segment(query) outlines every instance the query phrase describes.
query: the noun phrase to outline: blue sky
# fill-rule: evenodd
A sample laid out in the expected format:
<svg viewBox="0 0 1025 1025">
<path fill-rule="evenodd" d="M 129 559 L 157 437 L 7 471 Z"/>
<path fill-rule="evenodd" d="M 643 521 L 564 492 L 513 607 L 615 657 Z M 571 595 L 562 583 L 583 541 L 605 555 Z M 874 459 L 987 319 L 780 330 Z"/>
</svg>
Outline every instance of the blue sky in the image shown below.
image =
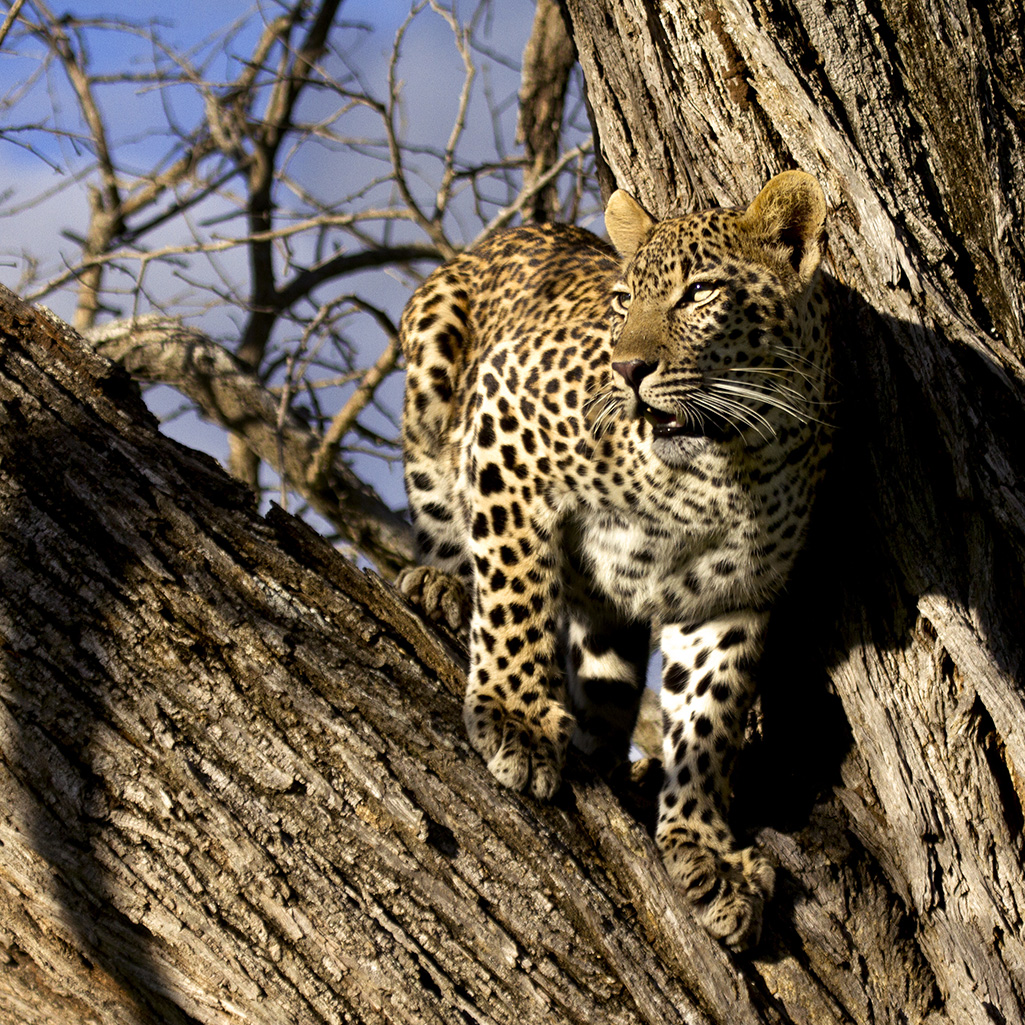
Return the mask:
<svg viewBox="0 0 1025 1025">
<path fill-rule="evenodd" d="M 76 247 L 63 232 L 81 233 L 86 223 L 87 203 L 83 185 L 11 142 L 0 138 L 0 177 L 8 191 L 0 205 L 2 209 L 50 191 L 54 194 L 15 216 L 0 217 L 0 281 L 17 288 L 27 254 L 33 254 L 54 271 L 76 255 Z M 261 26 L 256 18 L 225 46 L 225 30 L 259 8 L 268 19 L 281 10 L 275 3 L 250 4 L 236 0 L 167 4 L 165 0 L 75 0 L 51 8 L 57 15 L 70 10 L 79 18 L 121 17 L 138 24 L 156 23 L 161 40 L 207 63 L 207 77 L 229 80 L 238 73 L 237 55 L 246 56 Z M 404 45 L 401 71 L 405 120 L 410 141 L 438 146 L 448 137 L 464 72 L 447 24 L 428 10 L 414 21 Z M 164 104 L 186 128 L 202 114 L 193 91 L 182 87 L 159 92 L 146 83 L 98 87 L 97 92 L 126 165 L 143 169 L 168 150 L 169 140 L 152 126 L 166 123 Z M 368 30 L 346 36 L 353 61 L 381 96 L 394 33 L 410 12 L 406 0 L 345 0 L 339 15 L 343 22 L 365 24 Z M 351 155 L 343 159 L 329 148 L 310 145 L 293 156 L 289 169 L 325 198 L 346 196 L 368 172 L 366 161 Z M 494 64 L 480 77 L 463 152 L 465 159 L 490 152 L 493 142 L 491 122 L 483 100 L 484 88 L 508 100 L 501 131 L 508 146 L 513 144 L 517 71 Z M 151 65 L 150 43 L 138 36 L 95 30 L 89 33 L 88 44 L 93 72 L 140 71 Z M 0 111 L 1 127 L 49 117 L 51 100 L 56 96 L 63 127 L 76 125 L 74 101 L 61 71 L 56 67 L 14 111 Z M 496 0 L 489 44 L 518 64 L 533 17 L 533 0 Z M 9 38 L 0 65 L 0 97 L 9 96 L 38 71 L 45 48 L 41 41 Z M 222 433 L 191 418 L 175 423 L 168 432 L 223 459 L 226 447 Z M 397 317 L 410 285 L 380 274 L 361 288 Z M 400 474 L 373 458 L 358 467 L 395 505 L 403 502 Z M 55 140 L 38 132 L 31 139 L 54 163 L 64 168 L 81 160 L 80 149 L 72 139 Z M 227 308 L 196 317 L 197 324 L 228 343 L 242 315 Z M 152 297 L 159 303 L 183 290 L 170 273 L 158 270 L 148 280 Z M 468 242 L 481 226 L 465 204 L 449 226 L 454 236 Z M 420 193 L 427 198 L 436 187 L 436 165 L 428 158 L 412 159 L 425 172 Z M 225 273 L 245 278 L 245 255 L 241 251 L 220 258 Z M 60 315 L 69 316 L 73 307 L 71 290 L 42 300 Z M 328 93 L 307 106 L 306 115 L 328 116 L 336 98 Z M 387 387 L 388 403 L 397 408 L 402 382 L 396 378 Z M 177 400 L 161 392 L 151 402 L 164 411 Z M 371 361 L 384 340 L 369 336 L 367 362 Z M 171 243 L 180 229 L 174 225 L 152 242 Z M 378 418 L 374 429 L 395 433 L 383 418 Z M 460 14 L 469 16 L 474 4 L 461 3 Z"/>
</svg>

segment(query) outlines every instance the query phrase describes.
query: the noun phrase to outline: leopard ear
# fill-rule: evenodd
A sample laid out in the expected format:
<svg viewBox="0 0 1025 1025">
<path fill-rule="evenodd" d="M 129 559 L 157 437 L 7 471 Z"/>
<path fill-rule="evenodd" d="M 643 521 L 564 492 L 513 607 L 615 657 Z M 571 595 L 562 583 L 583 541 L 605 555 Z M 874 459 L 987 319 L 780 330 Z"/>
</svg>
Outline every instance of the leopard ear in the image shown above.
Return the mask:
<svg viewBox="0 0 1025 1025">
<path fill-rule="evenodd" d="M 783 250 L 786 259 L 804 282 L 810 281 L 825 254 L 827 239 L 825 224 L 827 209 L 822 189 L 813 177 L 801 171 L 793 170 L 780 173 L 769 181 L 742 216 L 741 221 L 760 241 Z"/>
<path fill-rule="evenodd" d="M 618 188 L 610 197 L 605 210 L 605 225 L 610 238 L 617 251 L 626 260 L 630 260 L 655 225 L 655 222 L 643 207 L 629 194 Z"/>
</svg>

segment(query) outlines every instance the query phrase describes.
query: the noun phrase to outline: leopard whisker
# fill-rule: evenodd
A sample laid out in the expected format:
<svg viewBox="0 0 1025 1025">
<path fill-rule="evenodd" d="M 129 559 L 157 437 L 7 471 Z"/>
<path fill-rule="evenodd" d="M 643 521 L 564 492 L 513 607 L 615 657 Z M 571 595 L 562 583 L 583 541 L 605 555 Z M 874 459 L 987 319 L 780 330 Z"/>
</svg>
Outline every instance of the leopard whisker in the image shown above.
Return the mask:
<svg viewBox="0 0 1025 1025">
<path fill-rule="evenodd" d="M 796 402 L 778 389 L 774 388 L 764 389 L 750 385 L 731 382 L 716 382 L 713 386 L 715 391 L 735 396 L 739 399 L 750 399 L 760 404 L 775 408 L 803 422 L 808 418 L 802 407 L 799 395 Z"/>
<path fill-rule="evenodd" d="M 777 409 L 803 424 L 815 419 L 810 413 L 798 407 L 793 401 L 789 401 L 774 388 L 762 389 L 750 384 L 724 381 L 720 379 L 708 383 L 708 389 L 719 395 L 729 395 L 739 400 L 746 398 L 766 406 Z"/>
<path fill-rule="evenodd" d="M 795 374 L 807 375 L 814 380 L 819 380 L 824 376 L 831 377 L 817 361 L 799 352 L 791 346 L 775 344 L 770 351 L 775 355 L 780 358 L 786 367 Z M 808 372 L 800 368 L 807 367 Z"/>
<path fill-rule="evenodd" d="M 765 440 L 775 436 L 776 432 L 772 424 L 759 412 L 730 397 L 704 391 L 695 394 L 689 398 L 693 404 L 708 411 L 724 420 L 739 433 L 742 426 L 753 429 Z M 764 432 L 763 427 L 769 431 L 768 436 Z"/>
<path fill-rule="evenodd" d="M 816 415 L 813 411 L 817 406 L 821 407 L 824 403 L 816 402 L 793 390 L 775 386 L 763 389 L 751 384 L 733 382 L 717 381 L 712 383 L 738 396 L 746 396 L 764 404 L 773 407 L 790 416 L 802 424 L 815 423 L 827 427 L 829 422 Z"/>
<path fill-rule="evenodd" d="M 746 374 L 761 375 L 765 378 L 770 378 L 769 387 L 773 390 L 792 396 L 796 401 L 806 402 L 810 401 L 799 390 L 791 384 L 784 384 L 779 382 L 791 380 L 793 374 L 811 380 L 811 375 L 795 371 L 790 372 L 775 368 L 731 367 L 723 373 L 723 378 L 728 374 Z"/>
<path fill-rule="evenodd" d="M 737 373 L 760 374 L 775 377 L 782 379 L 801 378 L 814 384 L 821 376 L 821 369 L 809 361 L 810 371 L 791 364 L 784 355 L 779 365 L 745 366 L 732 366 L 726 369 L 723 373 Z"/>
<path fill-rule="evenodd" d="M 678 399 L 673 403 L 677 411 L 677 420 L 686 426 L 697 426 L 701 423 L 701 418 L 692 407 L 692 405 L 701 405 L 696 394 L 689 397 L 689 402 L 682 399 Z"/>
<path fill-rule="evenodd" d="M 612 386 L 608 386 L 587 400 L 584 404 L 583 410 L 585 415 L 591 422 L 591 434 L 599 440 L 622 409 L 624 404 L 622 397 L 616 394 Z M 597 413 L 591 414 L 596 407 Z"/>
</svg>

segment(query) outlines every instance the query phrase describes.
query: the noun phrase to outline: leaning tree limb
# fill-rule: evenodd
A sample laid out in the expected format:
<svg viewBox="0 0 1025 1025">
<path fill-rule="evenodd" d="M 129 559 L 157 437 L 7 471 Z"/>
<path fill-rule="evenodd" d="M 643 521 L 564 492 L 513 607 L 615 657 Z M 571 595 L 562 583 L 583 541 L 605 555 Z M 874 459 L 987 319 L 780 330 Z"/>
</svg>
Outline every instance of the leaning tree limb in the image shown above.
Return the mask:
<svg viewBox="0 0 1025 1025">
<path fill-rule="evenodd" d="M 696 927 L 660 865 L 649 834 L 607 786 L 577 765 L 555 803 L 545 806 L 500 788 L 468 746 L 460 719 L 461 659 L 377 577 L 358 570 L 300 522 L 279 511 L 260 517 L 249 492 L 208 459 L 162 437 L 124 372 L 95 353 L 63 324 L 5 294 L 0 304 L 0 567 L 0 1013 L 31 1024 L 73 1018 L 91 1022 L 487 1022 L 758 1023 L 925 1020 L 938 1004 L 901 895 L 888 886 L 886 868 L 843 825 L 849 803 L 874 804 L 869 766 L 856 757 L 844 764 L 850 788 L 815 808 L 810 824 L 785 832 L 766 826 L 760 836 L 787 869 L 761 956 L 735 962 Z"/>
<path fill-rule="evenodd" d="M 205 417 L 244 439 L 247 446 L 286 480 L 288 487 L 307 500 L 311 507 L 335 527 L 341 537 L 373 561 L 388 578 L 413 560 L 413 538 L 409 523 L 385 505 L 369 486 L 361 482 L 338 455 L 326 462 L 320 458 L 324 440 L 290 411 L 281 412 L 280 401 L 224 348 L 199 331 L 187 327 L 175 318 L 154 315 L 132 320 L 114 322 L 88 333 L 88 340 L 97 352 L 123 365 L 136 380 L 170 385 L 194 402 Z M 311 476 L 310 469 L 318 458 L 320 473 Z"/>
<path fill-rule="evenodd" d="M 572 40 L 569 35 L 562 10 L 556 0 L 537 0 L 531 33 L 524 51 L 519 94 L 519 112 L 517 128 L 517 140 L 524 145 L 528 163 L 524 183 L 528 188 L 556 163 L 561 149 L 564 107 L 571 73 L 577 62 Z M 523 211 L 525 220 L 541 222 L 557 218 L 558 194 L 554 183 L 536 193 Z"/>
</svg>

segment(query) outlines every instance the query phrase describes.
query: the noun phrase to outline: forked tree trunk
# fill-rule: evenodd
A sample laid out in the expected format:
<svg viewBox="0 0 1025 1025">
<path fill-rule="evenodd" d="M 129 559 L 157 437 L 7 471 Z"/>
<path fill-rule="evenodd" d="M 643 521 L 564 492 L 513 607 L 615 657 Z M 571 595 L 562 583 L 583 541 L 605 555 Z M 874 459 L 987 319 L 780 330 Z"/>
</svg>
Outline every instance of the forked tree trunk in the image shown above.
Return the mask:
<svg viewBox="0 0 1025 1025">
<path fill-rule="evenodd" d="M 835 333 L 843 397 L 830 488 L 817 512 L 816 535 L 778 628 L 766 685 L 765 744 L 780 744 L 797 785 L 834 786 L 829 801 L 800 822 L 828 821 L 825 839 L 838 831 L 872 870 L 896 913 L 892 937 L 848 906 L 832 956 L 849 964 L 852 985 L 875 990 L 899 1022 L 902 997 L 878 965 L 906 960 L 904 978 L 957 1023 L 1022 1021 L 1025 1014 L 1023 811 L 1025 803 L 1025 689 L 1023 671 L 1025 535 L 1025 290 L 1025 121 L 1025 16 L 1019 3 L 905 2 L 819 4 L 816 0 L 729 0 L 659 5 L 641 0 L 565 0 L 584 73 L 608 186 L 626 187 L 661 215 L 679 207 L 746 203 L 773 172 L 796 165 L 818 177 L 830 201 Z M 826 681 L 842 707 L 847 740 L 824 719 Z M 832 858 L 811 836 L 798 858 Z M 794 926 L 801 931 L 803 892 L 793 906 Z M 792 785 L 777 775 L 767 801 Z M 842 1001 L 853 1020 L 865 1020 L 855 1004 Z"/>
<path fill-rule="evenodd" d="M 126 379 L 55 322 L 3 297 L 0 322 L 0 1019 L 21 1022 L 571 1022 L 656 1023 L 1019 1022 L 1025 1008 L 1022 845 L 1025 758 L 1021 633 L 1025 525 L 1022 336 L 1021 16 L 1009 5 L 972 13 L 902 4 L 872 9 L 745 6 L 566 0 L 605 159 L 617 181 L 659 212 L 700 201 L 743 202 L 778 168 L 795 163 L 819 177 L 831 198 L 835 299 L 844 393 L 837 458 L 808 555 L 780 610 L 764 681 L 762 733 L 739 768 L 737 815 L 780 860 L 780 882 L 759 950 L 734 960 L 695 928 L 660 867 L 649 837 L 611 790 L 578 767 L 552 807 L 500 790 L 464 741 L 457 657 L 374 578 L 359 572 L 288 515 L 257 516 L 245 492 L 208 461 L 160 437 Z"/>
</svg>

